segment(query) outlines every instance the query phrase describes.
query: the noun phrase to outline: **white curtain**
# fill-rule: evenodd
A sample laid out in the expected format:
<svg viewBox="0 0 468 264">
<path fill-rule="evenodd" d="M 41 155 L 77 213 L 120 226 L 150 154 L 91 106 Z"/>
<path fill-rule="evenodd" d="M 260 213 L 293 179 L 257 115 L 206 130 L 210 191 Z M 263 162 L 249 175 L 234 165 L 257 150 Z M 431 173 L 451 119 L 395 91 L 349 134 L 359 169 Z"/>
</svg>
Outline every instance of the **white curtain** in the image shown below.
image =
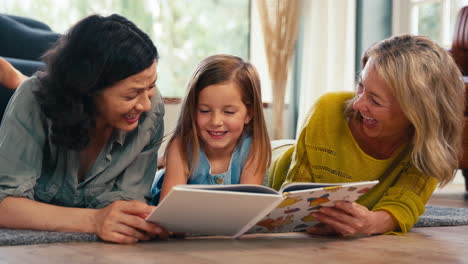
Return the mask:
<svg viewBox="0 0 468 264">
<path fill-rule="evenodd" d="M 356 0 L 307 0 L 303 2 L 304 21 L 303 30 L 303 42 L 300 59 L 302 60 L 300 72 L 299 91 L 300 89 L 297 130 L 298 134 L 308 111 L 317 99 L 326 92 L 343 90 L 354 91 L 355 67 L 355 24 Z"/>
</svg>

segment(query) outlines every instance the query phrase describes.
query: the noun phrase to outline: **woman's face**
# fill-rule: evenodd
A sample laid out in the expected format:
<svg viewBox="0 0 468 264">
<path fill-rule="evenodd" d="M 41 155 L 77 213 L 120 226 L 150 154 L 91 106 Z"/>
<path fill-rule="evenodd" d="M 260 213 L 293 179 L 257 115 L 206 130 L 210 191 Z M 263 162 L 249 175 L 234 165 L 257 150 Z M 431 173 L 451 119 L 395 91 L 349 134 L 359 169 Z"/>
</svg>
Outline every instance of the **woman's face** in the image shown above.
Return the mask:
<svg viewBox="0 0 468 264">
<path fill-rule="evenodd" d="M 157 62 L 155 61 L 151 66 L 139 73 L 130 76 L 120 81 L 113 85 L 106 88 L 95 97 L 95 104 L 98 111 L 96 125 L 97 129 L 110 127 L 122 130 L 127 132 L 136 128 L 142 113 L 151 110 L 151 99 L 155 92 L 156 87 L 155 83 L 157 79 L 157 71 L 156 73 Z"/>
<path fill-rule="evenodd" d="M 353 105 L 353 109 L 359 113 L 362 117 L 362 121 L 360 125 L 361 129 L 365 136 L 375 139 L 390 140 L 394 140 L 407 137 L 411 124 L 402 111 L 398 101 L 394 96 L 392 92 L 385 82 L 378 74 L 374 67 L 371 58 L 367 63 L 361 75 L 357 93 L 358 98 Z"/>
</svg>

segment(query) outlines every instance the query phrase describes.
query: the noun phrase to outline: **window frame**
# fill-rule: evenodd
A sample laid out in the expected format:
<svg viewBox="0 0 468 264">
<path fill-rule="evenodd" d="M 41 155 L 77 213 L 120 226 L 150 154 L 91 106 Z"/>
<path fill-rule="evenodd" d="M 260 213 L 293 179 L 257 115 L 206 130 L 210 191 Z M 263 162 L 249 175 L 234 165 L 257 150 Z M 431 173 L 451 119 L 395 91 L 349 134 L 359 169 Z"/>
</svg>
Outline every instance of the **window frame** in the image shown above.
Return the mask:
<svg viewBox="0 0 468 264">
<path fill-rule="evenodd" d="M 392 5 L 392 35 L 404 34 L 405 33 L 418 34 L 418 18 L 419 12 L 418 7 L 424 4 L 433 3 L 441 3 L 441 13 L 440 22 L 441 28 L 440 35 L 441 45 L 445 47 L 449 47 L 452 41 L 451 36 L 450 20 L 451 18 L 451 0 L 393 0 Z"/>
</svg>

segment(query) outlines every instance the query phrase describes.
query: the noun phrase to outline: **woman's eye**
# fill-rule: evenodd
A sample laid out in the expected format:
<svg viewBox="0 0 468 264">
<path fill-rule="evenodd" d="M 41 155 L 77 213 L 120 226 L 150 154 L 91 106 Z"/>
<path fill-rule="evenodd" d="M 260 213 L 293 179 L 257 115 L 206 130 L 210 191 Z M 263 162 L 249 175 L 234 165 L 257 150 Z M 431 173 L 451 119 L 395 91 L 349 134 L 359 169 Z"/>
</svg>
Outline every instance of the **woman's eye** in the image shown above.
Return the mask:
<svg viewBox="0 0 468 264">
<path fill-rule="evenodd" d="M 134 99 L 138 96 L 128 96 L 124 98 L 128 100 L 129 100 L 129 101 Z"/>
<path fill-rule="evenodd" d="M 362 94 L 364 90 L 364 88 L 361 82 L 359 82 L 357 86 L 357 92 L 358 94 Z"/>
<path fill-rule="evenodd" d="M 210 111 L 208 110 L 199 109 L 199 112 L 202 113 L 207 113 Z"/>
<path fill-rule="evenodd" d="M 233 111 L 223 111 L 227 114 L 230 115 L 235 114 L 235 112 Z"/>
<path fill-rule="evenodd" d="M 381 104 L 374 99 L 371 99 L 372 103 L 373 103 L 378 106 L 381 106 Z"/>
</svg>

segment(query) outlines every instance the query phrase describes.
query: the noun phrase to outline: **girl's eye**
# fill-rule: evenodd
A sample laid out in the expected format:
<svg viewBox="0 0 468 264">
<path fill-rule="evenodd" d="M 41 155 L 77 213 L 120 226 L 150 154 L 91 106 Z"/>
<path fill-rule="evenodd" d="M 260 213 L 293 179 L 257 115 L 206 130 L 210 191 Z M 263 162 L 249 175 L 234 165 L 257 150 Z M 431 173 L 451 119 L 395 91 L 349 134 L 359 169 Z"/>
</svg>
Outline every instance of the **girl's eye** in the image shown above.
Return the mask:
<svg viewBox="0 0 468 264">
<path fill-rule="evenodd" d="M 223 111 L 227 114 L 230 115 L 235 114 L 235 112 L 233 111 Z"/>
<path fill-rule="evenodd" d="M 199 109 L 198 111 L 201 113 L 207 113 L 210 111 L 208 110 Z"/>
</svg>

